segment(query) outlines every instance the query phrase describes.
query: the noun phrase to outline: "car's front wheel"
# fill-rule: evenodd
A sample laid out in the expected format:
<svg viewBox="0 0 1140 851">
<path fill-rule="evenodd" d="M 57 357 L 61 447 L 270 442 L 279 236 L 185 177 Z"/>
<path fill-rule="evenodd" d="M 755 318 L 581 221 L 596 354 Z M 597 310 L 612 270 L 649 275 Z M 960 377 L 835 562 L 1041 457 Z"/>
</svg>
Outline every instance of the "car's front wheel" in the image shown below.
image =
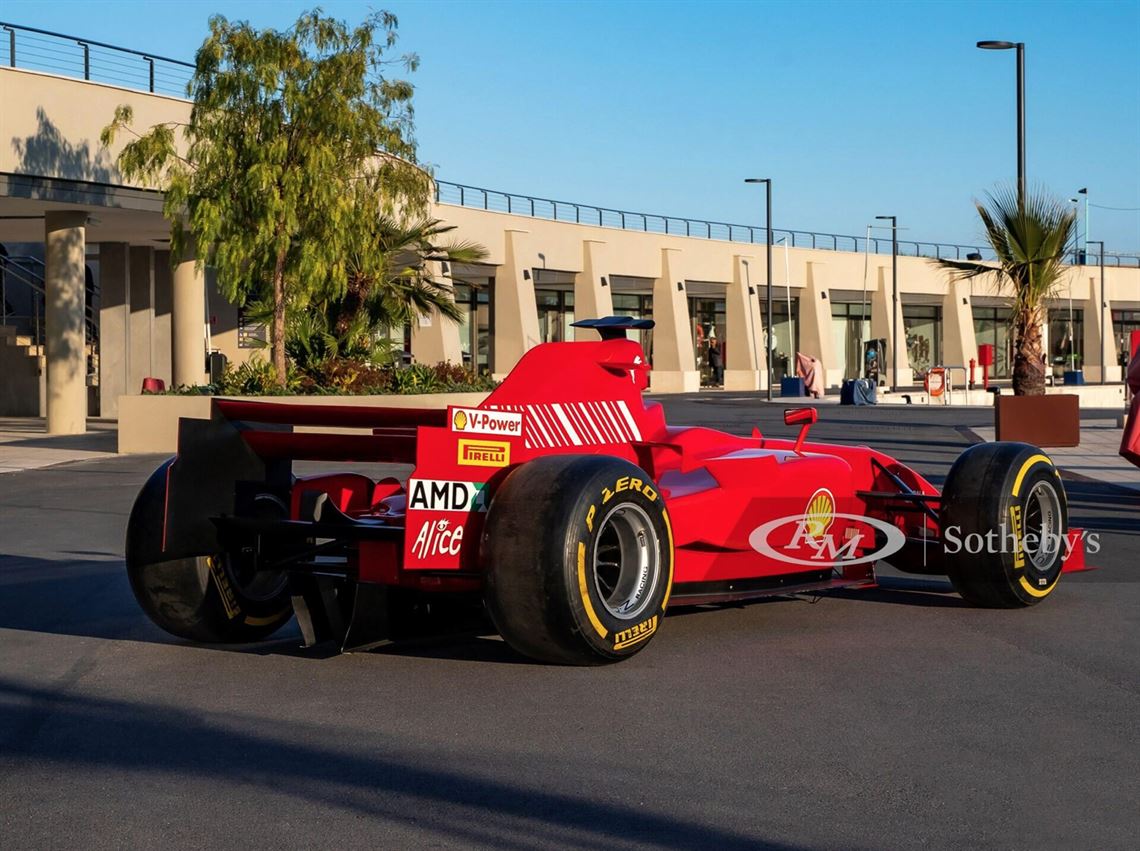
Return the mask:
<svg viewBox="0 0 1140 851">
<path fill-rule="evenodd" d="M 1037 448 L 1023 443 L 1001 442 L 975 445 L 962 454 L 951 467 L 943 491 L 941 521 L 947 572 L 956 589 L 968 603 L 991 608 L 1012 608 L 1036 605 L 1055 590 L 1063 567 L 1068 523 L 1066 495 L 1058 472 L 1050 458 Z"/>
</svg>

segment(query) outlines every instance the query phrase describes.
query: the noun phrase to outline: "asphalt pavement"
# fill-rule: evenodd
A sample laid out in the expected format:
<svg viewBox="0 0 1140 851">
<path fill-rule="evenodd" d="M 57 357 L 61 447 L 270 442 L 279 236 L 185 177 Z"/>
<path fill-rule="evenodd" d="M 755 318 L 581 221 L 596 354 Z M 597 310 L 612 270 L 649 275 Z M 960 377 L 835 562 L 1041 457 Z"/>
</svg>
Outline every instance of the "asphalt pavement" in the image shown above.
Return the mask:
<svg viewBox="0 0 1140 851">
<path fill-rule="evenodd" d="M 670 613 L 648 650 L 619 665 L 583 670 L 530 664 L 490 635 L 405 645 L 350 656 L 300 650 L 294 624 L 265 644 L 225 649 L 193 646 L 168 636 L 148 622 L 130 594 L 122 563 L 123 528 L 135 493 L 158 458 L 137 456 L 85 461 L 0 476 L 0 844 L 1 848 L 357 848 L 961 848 L 1135 848 L 1140 796 L 1140 494 L 1096 482 L 1069 480 L 1072 521 L 1101 535 L 1095 571 L 1065 576 L 1057 592 L 1032 610 L 994 611 L 968 608 L 944 583 L 886 579 L 881 589 Z M 869 444 L 895 455 L 938 482 L 991 412 L 824 408 L 813 438 Z M 784 434 L 779 408 L 727 393 L 666 400 L 670 421 Z"/>
</svg>

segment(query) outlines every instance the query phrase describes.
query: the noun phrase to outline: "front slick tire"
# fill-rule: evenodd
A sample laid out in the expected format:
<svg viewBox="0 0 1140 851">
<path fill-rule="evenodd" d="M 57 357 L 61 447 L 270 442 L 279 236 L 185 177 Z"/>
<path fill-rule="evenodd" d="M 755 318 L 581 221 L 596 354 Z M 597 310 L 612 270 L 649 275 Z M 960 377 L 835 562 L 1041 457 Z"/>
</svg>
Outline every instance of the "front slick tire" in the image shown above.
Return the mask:
<svg viewBox="0 0 1140 851">
<path fill-rule="evenodd" d="M 658 629 L 667 604 L 673 573 L 672 533 L 662 497 L 645 471 L 627 461 L 607 456 L 551 456 L 530 461 L 511 473 L 491 501 L 483 542 L 487 568 L 486 605 L 501 636 L 516 651 L 542 662 L 581 665 L 605 664 L 626 658 L 644 649 Z"/>
<path fill-rule="evenodd" d="M 952 530 L 958 539 L 955 551 L 946 549 L 946 570 L 956 590 L 970 604 L 991 608 L 1015 608 L 1036 605 L 1054 591 L 1062 571 L 1068 525 L 1066 496 L 1057 470 L 1050 459 L 1036 447 L 1024 443 L 1003 442 L 974 445 L 957 459 L 948 475 L 943 491 L 941 522 L 944 537 Z M 968 545 L 971 540 L 984 542 L 982 547 Z"/>
</svg>

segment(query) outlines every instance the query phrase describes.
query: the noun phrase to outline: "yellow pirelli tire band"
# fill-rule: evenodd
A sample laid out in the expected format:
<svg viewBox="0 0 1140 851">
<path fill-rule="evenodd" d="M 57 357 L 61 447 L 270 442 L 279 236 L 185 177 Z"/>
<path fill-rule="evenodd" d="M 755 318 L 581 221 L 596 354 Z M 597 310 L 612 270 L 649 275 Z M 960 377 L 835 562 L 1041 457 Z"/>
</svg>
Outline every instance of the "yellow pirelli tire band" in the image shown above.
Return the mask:
<svg viewBox="0 0 1140 851">
<path fill-rule="evenodd" d="M 1042 453 L 1038 453 L 1027 459 L 1022 465 L 1014 481 L 1012 491 L 1012 495 L 1017 498 L 1020 494 L 1020 490 L 1026 475 L 1033 466 L 1040 463 L 1044 463 L 1048 465 L 1054 474 L 1059 478 L 1059 472 L 1049 457 Z"/>
<path fill-rule="evenodd" d="M 592 603 L 589 592 L 586 574 L 586 545 L 583 541 L 578 543 L 577 572 L 579 590 L 584 608 L 590 623 L 599 636 L 604 640 L 608 637 L 608 633 L 598 617 Z"/>
<path fill-rule="evenodd" d="M 1039 464 L 1046 464 L 1059 479 L 1059 472 L 1049 457 L 1041 452 L 1026 459 L 1016 475 L 1012 489 L 1012 496 L 1019 499 L 1022 486 L 1026 476 L 1033 467 Z M 1018 577 L 1019 584 L 1025 592 L 1036 598 L 1042 598 L 1048 595 L 1056 585 L 1059 579 L 1059 574 L 1045 587 L 1034 587 L 1028 580 L 1024 574 Z"/>
</svg>

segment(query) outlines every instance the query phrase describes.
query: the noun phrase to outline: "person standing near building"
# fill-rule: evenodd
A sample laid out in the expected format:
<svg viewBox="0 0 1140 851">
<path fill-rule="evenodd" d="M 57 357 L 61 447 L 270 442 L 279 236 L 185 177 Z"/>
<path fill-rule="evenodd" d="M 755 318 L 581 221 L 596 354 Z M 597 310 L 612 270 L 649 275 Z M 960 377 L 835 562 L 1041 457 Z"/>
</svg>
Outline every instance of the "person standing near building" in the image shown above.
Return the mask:
<svg viewBox="0 0 1140 851">
<path fill-rule="evenodd" d="M 713 384 L 717 386 L 723 386 L 723 359 L 719 342 L 715 339 L 710 339 L 708 350 L 708 361 L 712 374 Z"/>
</svg>

